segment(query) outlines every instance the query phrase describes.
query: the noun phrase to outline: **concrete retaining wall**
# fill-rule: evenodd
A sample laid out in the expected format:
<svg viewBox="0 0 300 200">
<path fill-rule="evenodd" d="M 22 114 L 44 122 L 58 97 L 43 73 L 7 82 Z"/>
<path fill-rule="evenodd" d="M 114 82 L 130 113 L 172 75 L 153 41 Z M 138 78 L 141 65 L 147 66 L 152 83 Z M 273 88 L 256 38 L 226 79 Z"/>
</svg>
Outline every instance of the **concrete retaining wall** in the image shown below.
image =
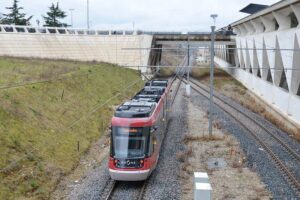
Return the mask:
<svg viewBox="0 0 300 200">
<path fill-rule="evenodd" d="M 300 106 L 300 97 L 291 93 L 264 80 L 256 76 L 251 75 L 246 71 L 239 68 L 232 68 L 232 65 L 220 58 L 215 57 L 215 62 L 222 68 L 242 83 L 245 87 L 253 92 L 266 102 L 266 103 L 272 107 L 286 118 L 293 122 L 299 126 L 300 124 L 300 114 L 299 110 Z"/>
<path fill-rule="evenodd" d="M 148 64 L 149 54 L 150 50 L 125 50 L 122 48 L 150 48 L 152 41 L 152 35 L 78 35 L 34 33 L 16 33 L 14 32 L 10 33 L 0 32 L 0 56 L 31 57 L 54 59 L 68 59 L 84 61 L 100 61 L 118 64 L 124 66 L 133 67 L 136 69 L 140 66 L 144 66 Z M 145 68 L 140 69 L 145 72 Z"/>
</svg>

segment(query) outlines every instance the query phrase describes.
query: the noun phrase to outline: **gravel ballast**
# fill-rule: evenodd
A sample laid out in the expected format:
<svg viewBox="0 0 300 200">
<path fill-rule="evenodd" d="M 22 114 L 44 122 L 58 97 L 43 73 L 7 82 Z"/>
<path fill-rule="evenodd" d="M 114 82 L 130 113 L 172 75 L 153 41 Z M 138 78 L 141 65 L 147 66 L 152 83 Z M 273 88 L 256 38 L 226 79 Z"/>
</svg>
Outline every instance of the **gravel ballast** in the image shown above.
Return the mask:
<svg viewBox="0 0 300 200">
<path fill-rule="evenodd" d="M 179 167 L 180 163 L 176 157 L 176 153 L 185 151 L 184 146 L 181 142 L 186 131 L 187 126 L 186 119 L 187 103 L 183 95 L 185 91 L 184 84 L 182 84 L 175 101 L 170 116 L 169 128 L 162 147 L 158 165 L 156 169 L 150 178 L 147 184 L 147 188 L 145 194 L 144 199 L 151 199 L 155 200 L 159 199 L 163 200 L 168 199 L 181 199 L 182 193 L 179 175 L 180 171 Z"/>
<path fill-rule="evenodd" d="M 289 187 L 289 185 L 281 173 L 267 154 L 257 143 L 253 137 L 245 130 L 241 126 L 240 124 L 230 117 L 222 110 L 219 107 L 215 106 L 214 115 L 214 119 L 220 122 L 222 128 L 228 132 L 236 137 L 240 143 L 240 145 L 247 157 L 247 166 L 252 169 L 256 171 L 261 177 L 263 181 L 266 185 L 268 189 L 272 194 L 275 199 L 290 199 L 292 198 L 297 199 L 297 195 L 293 189 Z M 198 94 L 193 90 L 191 98 L 192 102 L 203 110 L 208 111 L 209 105 L 209 101 L 203 96 Z M 248 110 L 243 108 L 246 112 Z"/>
</svg>

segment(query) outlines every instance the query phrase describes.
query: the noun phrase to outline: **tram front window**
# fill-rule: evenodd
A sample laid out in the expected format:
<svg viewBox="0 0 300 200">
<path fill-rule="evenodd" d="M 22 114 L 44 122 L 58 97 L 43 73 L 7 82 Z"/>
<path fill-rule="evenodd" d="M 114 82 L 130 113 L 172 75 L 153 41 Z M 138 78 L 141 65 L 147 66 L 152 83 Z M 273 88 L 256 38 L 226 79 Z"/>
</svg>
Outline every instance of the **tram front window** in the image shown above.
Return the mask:
<svg viewBox="0 0 300 200">
<path fill-rule="evenodd" d="M 148 150 L 147 144 L 149 133 L 150 128 L 147 127 L 137 128 L 117 127 L 113 127 L 112 130 L 112 143 L 113 141 L 112 148 L 112 155 L 117 158 L 138 158 L 145 157 L 146 154 L 147 156 L 147 148 Z"/>
</svg>

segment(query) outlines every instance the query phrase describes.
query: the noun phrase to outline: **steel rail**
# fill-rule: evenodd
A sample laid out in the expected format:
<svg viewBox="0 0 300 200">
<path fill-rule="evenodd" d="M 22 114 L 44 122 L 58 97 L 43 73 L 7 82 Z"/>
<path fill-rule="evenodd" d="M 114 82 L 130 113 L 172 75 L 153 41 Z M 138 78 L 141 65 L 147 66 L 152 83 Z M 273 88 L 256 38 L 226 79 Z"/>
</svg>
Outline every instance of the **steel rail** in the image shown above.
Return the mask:
<svg viewBox="0 0 300 200">
<path fill-rule="evenodd" d="M 283 146 L 289 153 L 291 155 L 297 160 L 300 162 L 300 155 L 290 147 L 289 146 L 286 142 L 281 139 L 256 120 L 255 119 L 244 112 L 225 101 L 224 101 L 220 95 L 221 94 L 215 93 L 215 97 L 221 101 L 222 101 L 227 105 L 231 107 L 233 109 L 237 111 L 245 117 L 252 121 L 254 123 L 259 127 L 269 134 L 269 135 Z M 195 81 L 196 80 L 192 80 L 190 81 L 199 87 L 207 92 L 209 92 L 207 88 L 205 88 L 205 86 L 200 83 Z"/>
<path fill-rule="evenodd" d="M 238 122 L 239 122 L 241 126 L 251 134 L 254 138 L 265 150 L 271 158 L 280 171 L 282 172 L 285 178 L 293 187 L 297 192 L 297 194 L 300 198 L 300 182 L 290 170 L 286 166 L 280 159 L 265 142 L 258 137 L 256 133 L 255 133 L 243 122 L 233 114 L 227 111 L 224 107 L 224 105 L 231 106 L 225 101 L 217 97 L 220 102 L 215 102 L 218 107 L 220 108 Z M 202 89 L 202 91 L 197 88 L 201 88 L 201 87 L 192 82 L 192 83 L 191 87 L 197 92 L 207 98 L 208 98 L 205 90 Z M 241 113 L 241 111 L 234 109 L 240 113 Z M 183 81 L 186 83 L 185 79 Z M 223 102 L 223 106 L 221 105 Z M 197 87 L 194 86 L 196 85 Z M 202 92 L 204 91 L 205 93 Z"/>
<path fill-rule="evenodd" d="M 179 83 L 177 84 L 175 93 L 171 101 L 171 105 L 172 107 L 174 103 L 178 92 L 182 82 L 182 78 L 179 78 Z"/>
<path fill-rule="evenodd" d="M 110 179 L 106 182 L 106 185 L 102 192 L 102 196 L 102 198 L 100 199 L 106 200 L 110 200 L 118 184 L 118 182 L 114 180 Z M 103 194 L 103 193 L 105 193 L 107 194 Z"/>
<path fill-rule="evenodd" d="M 139 192 L 137 200 L 143 200 L 147 185 L 147 181 L 148 180 L 144 181 L 142 186 Z"/>
</svg>

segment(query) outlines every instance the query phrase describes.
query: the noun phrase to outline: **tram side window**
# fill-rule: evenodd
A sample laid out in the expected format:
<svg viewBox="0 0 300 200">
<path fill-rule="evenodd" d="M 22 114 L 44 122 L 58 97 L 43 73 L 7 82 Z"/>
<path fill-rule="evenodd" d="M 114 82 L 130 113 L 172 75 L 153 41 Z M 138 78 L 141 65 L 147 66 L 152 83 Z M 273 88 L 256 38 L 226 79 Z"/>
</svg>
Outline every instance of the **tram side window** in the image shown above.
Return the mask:
<svg viewBox="0 0 300 200">
<path fill-rule="evenodd" d="M 160 113 L 159 118 L 160 118 L 159 123 L 159 127 L 161 127 L 158 133 L 162 139 L 162 135 L 164 134 L 164 126 L 165 128 L 164 123 L 165 123 L 164 120 L 165 116 L 164 115 L 164 104 L 163 106 Z"/>
<path fill-rule="evenodd" d="M 149 143 L 150 141 L 149 148 L 149 156 L 151 156 L 154 152 L 156 143 L 156 139 L 155 135 L 152 134 L 150 137 Z"/>
</svg>

